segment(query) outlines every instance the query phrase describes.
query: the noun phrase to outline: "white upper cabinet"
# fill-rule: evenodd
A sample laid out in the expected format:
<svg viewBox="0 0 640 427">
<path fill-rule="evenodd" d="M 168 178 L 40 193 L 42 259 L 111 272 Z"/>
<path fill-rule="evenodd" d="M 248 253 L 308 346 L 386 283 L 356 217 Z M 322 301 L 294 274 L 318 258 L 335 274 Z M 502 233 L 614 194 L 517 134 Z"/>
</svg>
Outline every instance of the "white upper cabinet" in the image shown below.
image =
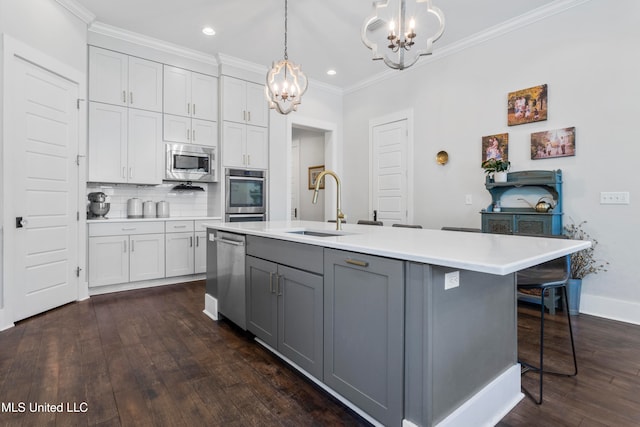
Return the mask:
<svg viewBox="0 0 640 427">
<path fill-rule="evenodd" d="M 120 106 L 91 102 L 89 106 L 89 131 L 88 182 L 134 183 L 139 184 L 160 184 L 162 180 L 163 151 L 162 136 L 162 114 L 154 112 L 132 109 Z"/>
<path fill-rule="evenodd" d="M 91 46 L 89 53 L 89 94 L 90 100 L 105 103 L 158 112 L 162 112 L 162 64 L 112 51 Z"/>
<path fill-rule="evenodd" d="M 264 127 L 268 127 L 268 105 L 265 97 L 264 86 L 254 83 L 227 76 L 222 76 L 222 120 Z"/>
<path fill-rule="evenodd" d="M 171 66 L 164 65 L 164 113 L 204 120 L 217 121 L 217 104 L 218 100 L 217 91 L 217 78 L 210 76 Z"/>
</svg>

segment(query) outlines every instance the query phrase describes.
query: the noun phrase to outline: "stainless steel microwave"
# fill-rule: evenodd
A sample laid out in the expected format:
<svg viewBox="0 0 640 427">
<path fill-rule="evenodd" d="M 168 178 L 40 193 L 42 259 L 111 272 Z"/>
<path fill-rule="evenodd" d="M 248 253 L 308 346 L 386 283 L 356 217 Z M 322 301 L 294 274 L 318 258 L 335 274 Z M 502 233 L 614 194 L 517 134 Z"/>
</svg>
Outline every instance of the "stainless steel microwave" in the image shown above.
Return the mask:
<svg viewBox="0 0 640 427">
<path fill-rule="evenodd" d="M 187 144 L 166 144 L 166 163 L 165 180 L 176 181 L 211 182 L 217 182 L 216 151 L 216 147 L 206 147 Z"/>
</svg>

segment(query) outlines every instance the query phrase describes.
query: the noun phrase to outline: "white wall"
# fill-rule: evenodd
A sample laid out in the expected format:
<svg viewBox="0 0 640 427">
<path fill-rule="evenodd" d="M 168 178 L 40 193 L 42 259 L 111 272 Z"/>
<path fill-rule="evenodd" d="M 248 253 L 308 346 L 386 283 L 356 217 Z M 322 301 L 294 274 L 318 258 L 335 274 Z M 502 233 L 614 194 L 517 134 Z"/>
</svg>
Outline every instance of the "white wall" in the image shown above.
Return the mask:
<svg viewBox="0 0 640 427">
<path fill-rule="evenodd" d="M 0 0 L 0 34 L 5 34 L 44 53 L 62 63 L 85 74 L 87 61 L 86 34 L 86 24 L 63 7 L 53 0 Z M 11 320 L 5 309 L 6 299 L 0 298 L 0 330 L 10 326 Z M 3 193 L 0 197 L 0 223 L 4 222 L 3 206 L 6 202 Z M 2 275 L 0 275 L 0 295 L 6 295 Z M 5 98 L 0 83 L 0 100 Z M 10 253 L 11 248 L 4 248 L 4 254 Z M 0 71 L 4 68 L 0 54 Z M 0 148 L 4 143 L 0 132 Z M 5 120 L 4 113 L 0 110 L 0 117 Z M 0 238 L 0 245 L 4 245 L 4 241 Z M 0 189 L 5 184 L 0 181 Z M 1 251 L 3 264 L 5 258 Z"/>
<path fill-rule="evenodd" d="M 563 169 L 565 222 L 588 220 L 587 228 L 599 241 L 597 255 L 611 264 L 608 272 L 590 276 L 584 280 L 581 311 L 640 324 L 640 280 L 636 274 L 637 250 L 634 245 L 640 236 L 639 210 L 640 180 L 635 176 L 640 152 L 635 126 L 640 115 L 640 87 L 637 83 L 640 67 L 637 43 L 640 38 L 640 2 L 633 0 L 594 0 L 439 60 L 437 42 L 434 57 L 419 66 L 399 72 L 391 79 L 346 94 L 344 100 L 344 127 L 345 211 L 365 218 L 369 195 L 361 190 L 367 187 L 367 164 L 360 161 L 368 149 L 368 120 L 413 106 L 415 115 L 415 222 L 429 228 L 448 226 L 480 227 L 480 211 L 490 203 L 481 168 L 481 136 L 509 132 L 509 156 L 513 170 Z M 549 116 L 547 121 L 513 127 L 507 127 L 505 110 L 508 92 L 548 83 Z M 531 132 L 576 126 L 577 156 L 530 161 L 529 146 Z M 632 204 L 624 206 L 599 205 L 600 191 L 630 191 Z M 446 167 L 435 163 L 436 152 L 446 149 L 450 160 Z M 465 205 L 465 194 L 472 195 L 473 205 Z"/>
</svg>

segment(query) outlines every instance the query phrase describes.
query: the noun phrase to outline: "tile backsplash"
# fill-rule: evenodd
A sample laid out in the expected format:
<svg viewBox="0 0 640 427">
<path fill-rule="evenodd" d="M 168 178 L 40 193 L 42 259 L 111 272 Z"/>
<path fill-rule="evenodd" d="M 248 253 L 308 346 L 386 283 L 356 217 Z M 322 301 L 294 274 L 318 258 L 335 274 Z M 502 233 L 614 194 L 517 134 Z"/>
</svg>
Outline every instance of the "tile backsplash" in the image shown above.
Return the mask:
<svg viewBox="0 0 640 427">
<path fill-rule="evenodd" d="M 173 191 L 172 189 L 177 183 L 168 183 L 155 186 L 143 186 L 120 184 L 116 185 L 110 184 L 105 184 L 87 183 L 87 194 L 94 192 L 104 192 L 107 196 L 107 200 L 110 204 L 110 209 L 106 218 L 127 218 L 127 200 L 131 198 L 139 198 L 142 202 L 151 200 L 155 202 L 164 201 L 169 202 L 171 217 L 190 217 L 207 216 L 208 196 L 208 185 L 198 185 L 205 191 Z"/>
</svg>

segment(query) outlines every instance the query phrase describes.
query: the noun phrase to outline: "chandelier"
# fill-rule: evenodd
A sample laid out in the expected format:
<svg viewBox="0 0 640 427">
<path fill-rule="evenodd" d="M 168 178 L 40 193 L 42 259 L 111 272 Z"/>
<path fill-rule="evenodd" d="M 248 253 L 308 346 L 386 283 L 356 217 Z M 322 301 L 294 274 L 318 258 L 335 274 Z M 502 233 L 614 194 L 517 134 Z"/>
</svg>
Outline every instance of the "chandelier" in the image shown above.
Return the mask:
<svg viewBox="0 0 640 427">
<path fill-rule="evenodd" d="M 385 10 L 389 16 L 389 4 L 391 0 L 374 1 L 373 15 L 364 22 L 361 36 L 363 43 L 373 52 L 373 60 L 383 60 L 386 65 L 392 68 L 401 70 L 412 66 L 422 55 L 431 55 L 433 43 L 441 37 L 444 31 L 445 23 L 444 16 L 438 7 L 432 6 L 432 0 L 415 0 L 415 13 L 426 12 L 421 15 L 426 22 L 429 13 L 437 19 L 439 26 L 436 32 L 429 36 L 427 25 L 423 21 L 420 31 L 416 30 L 416 19 L 412 15 L 407 21 L 407 11 L 406 0 L 400 0 L 396 19 L 383 18 Z M 379 27 L 388 21 L 388 32 L 384 41 L 379 35 Z M 385 49 L 379 50 L 379 44 L 387 44 Z M 397 33 L 396 30 L 396 20 L 397 19 Z"/>
<path fill-rule="evenodd" d="M 298 106 L 301 102 L 301 98 L 307 88 L 308 83 L 306 77 L 302 71 L 300 66 L 288 60 L 287 43 L 287 17 L 288 13 L 287 0 L 285 0 L 285 19 L 284 48 L 284 59 L 277 62 L 273 62 L 272 67 L 267 74 L 266 83 L 266 94 L 270 108 L 275 109 L 281 114 L 286 115 L 292 111 L 296 111 Z"/>
</svg>

